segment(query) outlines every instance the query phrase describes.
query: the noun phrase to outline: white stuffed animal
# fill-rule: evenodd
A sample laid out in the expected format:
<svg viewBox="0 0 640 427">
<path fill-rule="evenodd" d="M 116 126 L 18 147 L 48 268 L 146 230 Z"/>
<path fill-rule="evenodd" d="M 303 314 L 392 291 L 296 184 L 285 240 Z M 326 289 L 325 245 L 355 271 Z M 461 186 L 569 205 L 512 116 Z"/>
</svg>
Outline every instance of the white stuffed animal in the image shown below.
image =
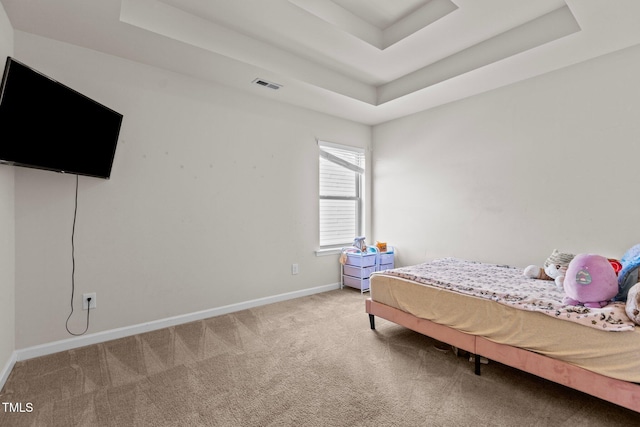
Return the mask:
<svg viewBox="0 0 640 427">
<path fill-rule="evenodd" d="M 627 295 L 627 299 L 625 309 L 627 316 L 636 324 L 640 325 L 640 283 L 637 283 L 631 287 Z"/>
<path fill-rule="evenodd" d="M 535 265 L 531 265 L 525 268 L 522 275 L 531 278 L 545 280 L 553 280 L 559 291 L 564 291 L 563 283 L 566 271 L 570 262 L 574 258 L 573 254 L 559 252 L 557 249 L 554 249 L 551 255 L 547 259 L 544 264 L 544 268 Z"/>
</svg>

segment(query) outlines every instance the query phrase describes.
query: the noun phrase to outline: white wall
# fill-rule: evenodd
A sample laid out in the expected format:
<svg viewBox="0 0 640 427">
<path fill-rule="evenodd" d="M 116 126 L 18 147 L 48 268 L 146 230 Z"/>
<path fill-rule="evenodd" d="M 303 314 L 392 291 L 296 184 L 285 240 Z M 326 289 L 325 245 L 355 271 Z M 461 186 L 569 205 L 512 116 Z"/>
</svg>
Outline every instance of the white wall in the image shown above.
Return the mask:
<svg viewBox="0 0 640 427">
<path fill-rule="evenodd" d="M 590 252 L 618 258 L 640 239 L 637 229 L 640 216 L 640 199 L 637 194 L 640 152 L 640 83 L 640 47 L 634 47 L 575 66 L 375 127 L 373 132 L 374 146 L 373 232 L 377 239 L 395 242 L 400 265 L 409 265 L 437 257 L 449 256 L 522 266 L 542 263 L 554 248 L 575 253 Z"/>
<path fill-rule="evenodd" d="M 14 197 L 14 172 L 12 167 L 0 165 L 0 389 L 3 384 L 3 378 L 8 372 L 9 362 L 15 349 L 15 242 Z M 1 3 L 0 5 L 0 69 L 4 69 L 4 62 L 7 56 L 13 55 L 13 29 Z"/>
<path fill-rule="evenodd" d="M 107 330 L 339 282 L 338 256 L 316 257 L 318 226 L 318 152 L 315 138 L 369 148 L 372 134 L 370 127 L 304 110 L 104 54 L 16 31 L 16 58 L 125 115 L 110 181 L 80 177 L 76 241 L 76 308 L 83 292 L 96 292 L 98 308 L 91 314 L 91 333 Z M 16 345 L 18 349 L 69 338 L 65 328 L 71 289 L 71 238 L 75 177 L 30 169 L 16 168 Z M 84 330 L 85 313 L 78 309 L 70 325 L 75 333 Z M 300 275 L 291 276 L 291 263 L 299 263 Z"/>
</svg>

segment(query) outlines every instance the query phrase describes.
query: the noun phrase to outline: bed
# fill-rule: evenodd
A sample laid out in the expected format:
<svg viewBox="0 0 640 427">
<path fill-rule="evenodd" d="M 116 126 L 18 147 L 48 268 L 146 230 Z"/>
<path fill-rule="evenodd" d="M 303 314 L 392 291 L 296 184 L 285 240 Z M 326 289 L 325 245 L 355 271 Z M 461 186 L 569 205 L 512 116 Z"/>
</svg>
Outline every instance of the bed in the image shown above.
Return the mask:
<svg viewBox="0 0 640 427">
<path fill-rule="evenodd" d="M 567 306 L 561 304 L 563 293 L 555 288 L 552 282 L 524 277 L 518 268 L 450 258 L 446 258 L 414 266 L 399 268 L 375 273 L 370 280 L 370 296 L 366 301 L 366 311 L 369 315 L 371 328 L 375 330 L 375 316 L 380 317 L 471 353 L 530 373 L 589 394 L 640 413 L 640 327 L 636 327 L 624 313 L 624 303 L 613 303 L 601 309 Z M 476 374 L 480 374 L 480 357 L 475 357 Z"/>
</svg>

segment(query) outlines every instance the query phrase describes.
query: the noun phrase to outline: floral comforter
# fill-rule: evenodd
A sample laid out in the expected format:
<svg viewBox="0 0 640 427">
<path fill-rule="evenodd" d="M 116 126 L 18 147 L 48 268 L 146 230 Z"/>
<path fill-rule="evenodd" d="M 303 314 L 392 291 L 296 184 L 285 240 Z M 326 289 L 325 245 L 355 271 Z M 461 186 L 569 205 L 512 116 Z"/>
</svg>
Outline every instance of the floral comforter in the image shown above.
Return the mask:
<svg viewBox="0 0 640 427">
<path fill-rule="evenodd" d="M 634 329 L 634 324 L 625 313 L 625 304 L 621 302 L 612 302 L 608 305 L 599 309 L 567 305 L 562 304 L 564 293 L 557 289 L 553 282 L 528 278 L 523 275 L 521 269 L 503 265 L 496 265 L 453 258 L 444 258 L 417 265 L 387 270 L 383 274 L 391 275 L 415 281 L 419 283 L 490 300 L 519 309 L 544 313 L 550 316 L 606 331 L 629 331 Z"/>
</svg>

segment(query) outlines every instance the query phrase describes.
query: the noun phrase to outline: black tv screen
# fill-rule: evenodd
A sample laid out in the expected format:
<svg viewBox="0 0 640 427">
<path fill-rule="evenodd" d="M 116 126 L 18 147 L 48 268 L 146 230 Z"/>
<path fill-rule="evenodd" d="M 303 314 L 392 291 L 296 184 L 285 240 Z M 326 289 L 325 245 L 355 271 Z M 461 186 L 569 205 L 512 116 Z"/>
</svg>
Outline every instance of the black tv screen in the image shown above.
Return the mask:
<svg viewBox="0 0 640 427">
<path fill-rule="evenodd" d="M 8 56 L 0 89 L 0 162 L 21 166 L 108 179 L 110 176 L 123 116 L 107 107 L 23 64 Z"/>
</svg>

